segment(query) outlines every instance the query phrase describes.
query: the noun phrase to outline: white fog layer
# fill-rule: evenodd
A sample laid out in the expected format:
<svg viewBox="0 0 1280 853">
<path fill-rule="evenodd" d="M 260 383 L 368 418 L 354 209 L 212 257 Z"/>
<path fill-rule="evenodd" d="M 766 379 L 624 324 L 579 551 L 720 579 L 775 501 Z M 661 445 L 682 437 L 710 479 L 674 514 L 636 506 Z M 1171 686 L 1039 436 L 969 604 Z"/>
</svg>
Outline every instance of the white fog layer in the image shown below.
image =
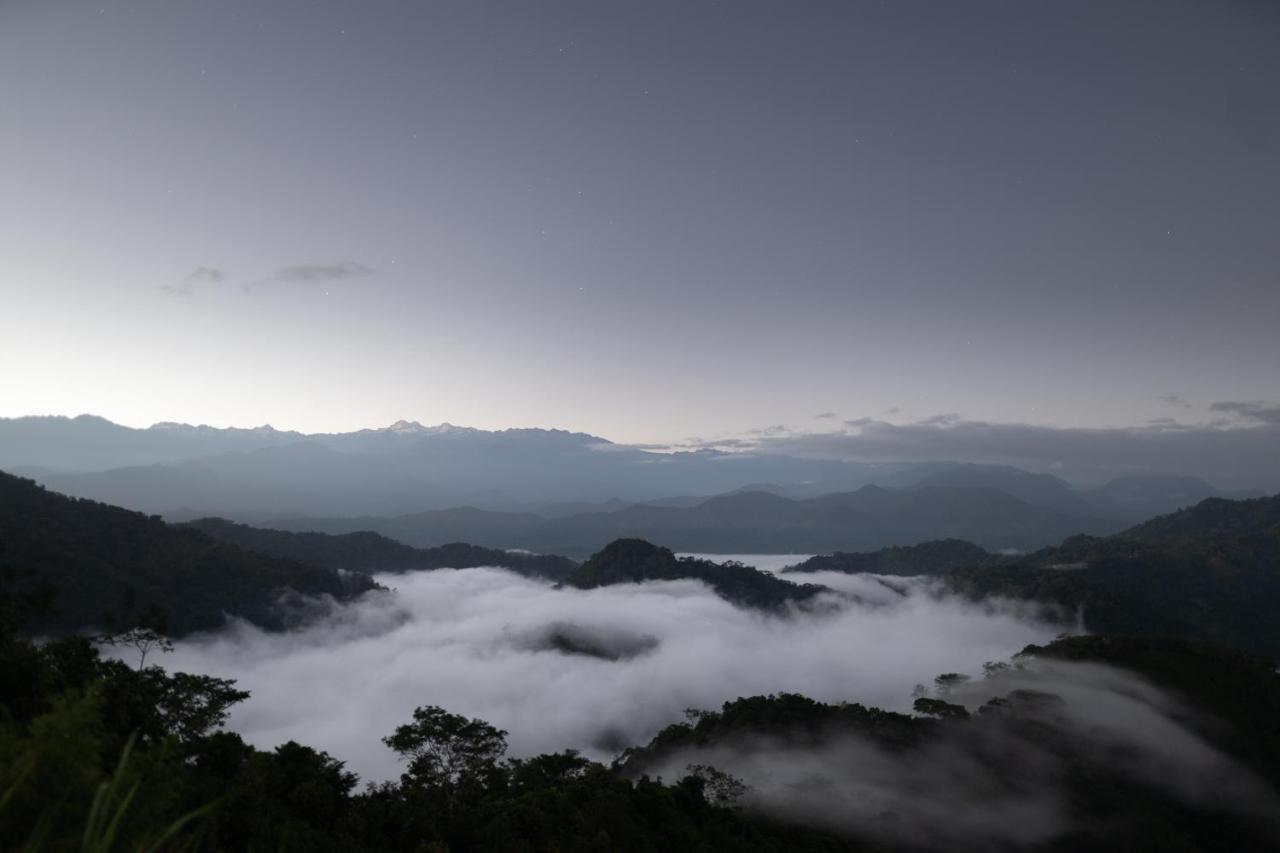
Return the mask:
<svg viewBox="0 0 1280 853">
<path fill-rule="evenodd" d="M 787 820 L 809 822 L 945 849 L 998 850 L 1009 844 L 1038 844 L 1066 831 L 1090 831 L 1072 816 L 1067 761 L 996 712 L 948 732 L 915 751 L 893 752 L 861 735 L 835 732 L 817 744 L 798 746 L 763 737 L 743 738 L 711 748 L 680 751 L 646 770 L 668 779 L 680 778 L 691 764 L 709 764 L 740 779 L 748 787 L 744 804 Z M 1174 698 L 1133 673 L 1098 664 L 1032 659 L 988 678 L 978 679 L 945 693 L 945 699 L 976 713 L 986 701 L 1027 691 L 1027 700 L 1046 703 L 1038 710 L 1075 746 L 1075 755 L 1104 764 L 1116 775 L 1141 781 L 1193 806 L 1249 815 L 1279 830 L 1280 801 L 1273 790 L 1248 770 L 1204 741 L 1189 724 L 1196 717 Z"/>
<path fill-rule="evenodd" d="M 827 573 L 801 577 L 856 594 L 861 602 L 830 595 L 832 606 L 779 618 L 732 606 L 695 581 L 655 582 L 587 590 L 560 589 L 498 569 L 467 569 L 378 576 L 393 592 L 372 594 L 299 631 L 274 635 L 240 623 L 220 633 L 186 639 L 163 662 L 166 668 L 235 678 L 253 697 L 235 709 L 229 726 L 261 749 L 293 739 L 330 752 L 367 780 L 394 778 L 400 772 L 394 755 L 379 742 L 420 705 L 439 705 L 453 712 L 482 718 L 508 731 L 512 755 L 525 755 L 574 748 L 604 759 L 626 746 L 645 742 L 662 727 L 682 719 L 684 708 L 712 709 L 735 697 L 794 691 L 825 701 L 849 700 L 896 710 L 909 710 L 913 687 L 945 672 L 980 673 L 984 661 L 1006 659 L 1029 643 L 1049 641 L 1060 629 L 1033 621 L 1012 605 L 976 605 L 932 591 L 924 582 Z"/>
</svg>

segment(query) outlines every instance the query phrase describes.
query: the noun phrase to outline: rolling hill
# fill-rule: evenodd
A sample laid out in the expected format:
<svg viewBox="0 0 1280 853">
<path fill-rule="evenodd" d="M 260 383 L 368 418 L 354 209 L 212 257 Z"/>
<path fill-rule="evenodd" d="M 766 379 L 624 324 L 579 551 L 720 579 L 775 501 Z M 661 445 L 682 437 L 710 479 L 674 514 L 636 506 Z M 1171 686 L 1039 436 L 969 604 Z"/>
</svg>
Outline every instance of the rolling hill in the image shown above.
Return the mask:
<svg viewBox="0 0 1280 853">
<path fill-rule="evenodd" d="M 37 615 L 27 627 L 31 631 L 60 633 L 85 629 L 123 629 L 159 615 L 171 636 L 218 628 L 228 615 L 243 618 L 264 627 L 278 629 L 290 623 L 289 611 L 280 606 L 280 596 L 287 591 L 346 599 L 376 587 L 367 577 L 294 560 L 263 556 L 217 540 L 196 529 L 172 527 L 159 519 L 105 504 L 53 494 L 31 481 L 0 472 L 0 565 L 13 572 L 20 587 L 48 587 L 56 591 L 52 612 Z"/>
</svg>

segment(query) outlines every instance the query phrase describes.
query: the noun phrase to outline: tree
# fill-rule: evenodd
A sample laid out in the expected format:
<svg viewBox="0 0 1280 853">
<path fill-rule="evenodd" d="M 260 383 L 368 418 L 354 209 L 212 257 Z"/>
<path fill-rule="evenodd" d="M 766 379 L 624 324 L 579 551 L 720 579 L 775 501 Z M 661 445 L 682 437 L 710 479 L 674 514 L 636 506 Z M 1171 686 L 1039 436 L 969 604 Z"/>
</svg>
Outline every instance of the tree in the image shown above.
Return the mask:
<svg viewBox="0 0 1280 853">
<path fill-rule="evenodd" d="M 966 675 L 958 673 L 946 673 L 936 677 L 934 680 L 936 691 L 939 696 L 945 696 L 950 694 L 952 690 L 969 681 L 970 677 Z"/>
<path fill-rule="evenodd" d="M 506 732 L 478 719 L 470 719 L 450 713 L 437 706 L 425 706 L 414 709 L 412 723 L 399 726 L 392 735 L 383 738 L 383 742 L 410 763 L 404 778 L 406 783 L 418 783 L 433 787 L 450 787 L 481 780 L 493 772 L 506 751 Z"/>
<path fill-rule="evenodd" d="M 710 765 L 700 764 L 689 764 L 687 768 L 689 775 L 702 783 L 702 793 L 705 800 L 713 806 L 736 809 L 740 808 L 739 801 L 750 789 L 743 781 Z"/>
<path fill-rule="evenodd" d="M 947 702 L 943 700 L 924 697 L 914 699 L 913 708 L 917 713 L 938 717 L 944 719 L 968 719 L 970 715 L 967 709 L 961 705 Z"/>
<path fill-rule="evenodd" d="M 154 649 L 164 653 L 172 652 L 174 647 L 171 641 L 156 630 L 150 627 L 135 627 L 119 633 L 98 635 L 95 639 L 98 643 L 105 645 L 131 647 L 137 650 L 140 656 L 137 669 L 140 671 L 144 668 L 147 655 Z"/>
</svg>

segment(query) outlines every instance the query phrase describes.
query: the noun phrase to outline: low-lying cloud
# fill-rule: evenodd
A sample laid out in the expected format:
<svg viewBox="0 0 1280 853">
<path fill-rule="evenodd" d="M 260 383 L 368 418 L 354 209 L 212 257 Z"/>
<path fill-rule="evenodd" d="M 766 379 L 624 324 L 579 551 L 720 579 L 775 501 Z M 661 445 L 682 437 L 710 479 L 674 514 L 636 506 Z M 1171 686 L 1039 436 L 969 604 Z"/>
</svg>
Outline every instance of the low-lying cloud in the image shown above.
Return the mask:
<svg viewBox="0 0 1280 853">
<path fill-rule="evenodd" d="M 395 778 L 401 769 L 379 739 L 407 720 L 415 706 L 434 704 L 508 729 L 512 753 L 520 756 L 575 747 L 601 759 L 646 740 L 691 708 L 713 708 L 740 696 L 796 691 L 824 701 L 853 700 L 903 711 L 910 707 L 912 687 L 942 672 L 976 672 L 984 661 L 1003 659 L 1028 643 L 1048 641 L 1060 629 L 1035 621 L 1013 605 L 976 605 L 938 593 L 922 582 L 833 575 L 830 579 L 860 600 L 834 594 L 813 612 L 778 617 L 733 607 L 696 581 L 657 582 L 587 590 L 563 589 L 497 569 L 467 569 L 378 577 L 395 590 L 332 609 L 321 621 L 289 634 L 271 634 L 241 623 L 219 633 L 186 640 L 163 662 L 166 668 L 234 677 L 253 697 L 233 711 L 231 726 L 254 744 L 268 749 L 291 738 L 331 752 L 367 780 Z"/>
<path fill-rule="evenodd" d="M 1179 702 L 1135 674 L 1096 664 L 1032 660 L 983 680 L 972 681 L 946 693 L 945 699 L 978 714 L 971 721 L 943 726 L 941 734 L 918 749 L 887 749 L 868 738 L 840 730 L 802 745 L 753 736 L 707 748 L 681 751 L 643 769 L 672 781 L 686 774 L 690 765 L 711 765 L 748 785 L 742 806 L 790 821 L 813 823 L 861 835 L 874 835 L 936 849 L 994 849 L 1044 842 L 1068 832 L 1091 832 L 1072 807 L 1069 778 L 1081 760 L 1195 806 L 1253 817 L 1273 832 L 1279 830 L 1280 799 L 1263 781 L 1203 740 L 1187 722 L 1194 717 Z M 1045 736 L 1046 730 L 1031 720 L 1049 722 L 1057 737 L 1070 744 L 1072 758 L 1065 758 Z M 976 713 L 990 699 L 1012 697 L 1011 703 L 992 713 Z"/>
</svg>

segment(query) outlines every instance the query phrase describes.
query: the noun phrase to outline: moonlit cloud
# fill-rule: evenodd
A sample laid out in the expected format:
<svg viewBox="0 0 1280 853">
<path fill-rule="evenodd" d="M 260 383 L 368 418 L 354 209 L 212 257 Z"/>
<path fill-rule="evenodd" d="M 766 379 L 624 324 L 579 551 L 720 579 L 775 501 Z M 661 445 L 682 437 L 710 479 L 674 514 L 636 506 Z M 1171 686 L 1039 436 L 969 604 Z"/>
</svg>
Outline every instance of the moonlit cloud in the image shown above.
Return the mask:
<svg viewBox="0 0 1280 853">
<path fill-rule="evenodd" d="M 559 589 L 497 569 L 427 572 L 377 578 L 396 590 L 335 609 L 316 625 L 288 634 L 270 634 L 241 623 L 222 633 L 184 640 L 165 662 L 166 668 L 234 677 L 253 697 L 233 712 L 231 726 L 260 748 L 295 739 L 332 752 L 367 779 L 388 779 L 400 772 L 395 758 L 378 740 L 408 719 L 415 705 L 437 704 L 507 729 L 516 756 L 576 747 L 604 759 L 626 746 L 643 742 L 690 707 L 712 708 L 739 696 L 794 690 L 827 701 L 853 700 L 905 710 L 914 685 L 947 671 L 974 672 L 986 660 L 1003 659 L 1028 643 L 1046 641 L 1061 630 L 1035 621 L 1017 605 L 978 605 L 934 594 L 928 586 L 894 579 L 892 588 L 872 577 L 823 576 L 862 602 L 833 595 L 819 611 L 779 618 L 733 607 L 695 581 L 661 582 L 586 590 Z M 564 639 L 582 646 L 578 654 L 563 651 Z"/>
</svg>

